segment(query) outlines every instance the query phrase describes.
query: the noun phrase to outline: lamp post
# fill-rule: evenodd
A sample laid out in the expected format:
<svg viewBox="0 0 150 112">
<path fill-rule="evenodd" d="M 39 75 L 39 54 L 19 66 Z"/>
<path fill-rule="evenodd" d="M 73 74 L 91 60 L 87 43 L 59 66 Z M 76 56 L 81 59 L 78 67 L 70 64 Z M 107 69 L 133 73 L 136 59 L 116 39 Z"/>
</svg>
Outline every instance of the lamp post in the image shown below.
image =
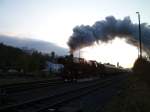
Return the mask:
<svg viewBox="0 0 150 112">
<path fill-rule="evenodd" d="M 139 58 L 142 58 L 142 51 L 141 38 L 141 32 L 140 19 L 140 13 L 138 12 L 136 12 L 138 16 L 139 28 L 139 49 L 140 55 L 139 53 Z"/>
</svg>

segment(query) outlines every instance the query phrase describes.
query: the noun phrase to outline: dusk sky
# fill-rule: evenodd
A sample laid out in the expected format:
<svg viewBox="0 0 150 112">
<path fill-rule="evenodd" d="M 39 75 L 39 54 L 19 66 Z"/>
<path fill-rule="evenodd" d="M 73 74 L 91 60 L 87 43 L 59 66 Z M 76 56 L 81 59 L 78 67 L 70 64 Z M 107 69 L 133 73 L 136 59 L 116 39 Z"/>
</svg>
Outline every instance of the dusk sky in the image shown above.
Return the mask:
<svg viewBox="0 0 150 112">
<path fill-rule="evenodd" d="M 58 45 L 63 47 L 68 48 L 67 43 L 68 39 L 72 34 L 72 29 L 77 25 L 82 25 L 80 24 L 89 25 L 93 25 L 97 21 L 104 20 L 106 16 L 112 15 L 118 19 L 122 19 L 127 16 L 131 16 L 130 17 L 133 23 L 137 23 L 138 21 L 136 11 L 139 11 L 141 14 L 141 23 L 145 22 L 150 24 L 150 12 L 149 14 L 150 6 L 149 8 L 150 0 L 0 0 L 0 34 L 13 36 L 17 36 L 21 38 L 33 38 L 47 41 L 52 42 Z M 109 62 L 115 64 L 118 62 L 125 67 L 131 67 L 134 61 L 137 57 L 137 48 L 134 47 L 125 43 L 125 40 L 115 39 L 115 40 L 106 45 L 106 44 L 97 45 L 90 48 L 86 48 L 81 51 L 83 53 L 82 55 L 88 59 L 95 59 L 104 62 Z M 113 55 L 112 51 L 116 52 L 117 55 Z M 118 54 L 118 52 L 122 52 Z"/>
</svg>

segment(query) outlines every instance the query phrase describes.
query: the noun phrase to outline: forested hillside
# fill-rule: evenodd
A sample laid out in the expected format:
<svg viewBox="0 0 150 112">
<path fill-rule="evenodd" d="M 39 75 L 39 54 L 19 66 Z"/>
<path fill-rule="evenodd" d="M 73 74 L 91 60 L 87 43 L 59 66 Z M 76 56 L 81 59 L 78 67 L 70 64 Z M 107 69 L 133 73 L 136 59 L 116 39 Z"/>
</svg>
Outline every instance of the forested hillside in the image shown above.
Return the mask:
<svg viewBox="0 0 150 112">
<path fill-rule="evenodd" d="M 1 43 L 0 46 L 0 69 L 4 71 L 7 71 L 9 69 L 15 69 L 19 71 L 28 72 L 38 71 L 44 68 L 45 66 L 45 62 L 49 60 L 50 58 L 51 57 L 47 54 L 43 54 L 40 52 L 35 51 L 33 50 L 29 52 L 28 51 L 13 47 L 9 46 L 7 46 Z"/>
</svg>

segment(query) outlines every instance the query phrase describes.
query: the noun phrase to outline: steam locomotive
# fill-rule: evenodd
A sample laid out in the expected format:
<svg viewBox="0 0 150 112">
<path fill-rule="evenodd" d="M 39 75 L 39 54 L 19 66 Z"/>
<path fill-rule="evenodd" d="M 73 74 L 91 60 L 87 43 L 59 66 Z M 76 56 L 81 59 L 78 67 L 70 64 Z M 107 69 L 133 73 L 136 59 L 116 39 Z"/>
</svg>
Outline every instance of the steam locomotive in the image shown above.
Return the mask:
<svg viewBox="0 0 150 112">
<path fill-rule="evenodd" d="M 61 75 L 63 79 L 74 80 L 83 78 L 100 77 L 105 77 L 113 75 L 117 75 L 117 74 L 125 72 L 125 70 L 121 68 L 118 68 L 112 65 L 109 64 L 105 65 L 107 64 L 102 64 L 92 60 L 88 61 L 84 60 L 86 59 L 80 58 L 74 58 L 73 55 L 69 55 L 71 56 L 61 57 L 58 59 L 58 63 L 62 64 L 64 65 L 64 69 L 62 71 Z"/>
</svg>

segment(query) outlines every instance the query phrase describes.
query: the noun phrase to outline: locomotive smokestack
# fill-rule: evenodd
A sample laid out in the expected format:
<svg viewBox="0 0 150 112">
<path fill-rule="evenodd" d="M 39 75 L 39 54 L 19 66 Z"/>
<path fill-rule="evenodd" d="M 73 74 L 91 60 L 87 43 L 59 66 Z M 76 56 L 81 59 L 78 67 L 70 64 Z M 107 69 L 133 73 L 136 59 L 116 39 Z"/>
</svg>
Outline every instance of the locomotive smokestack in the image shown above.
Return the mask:
<svg viewBox="0 0 150 112">
<path fill-rule="evenodd" d="M 72 51 L 70 51 L 70 57 L 73 58 L 74 56 Z"/>
</svg>

